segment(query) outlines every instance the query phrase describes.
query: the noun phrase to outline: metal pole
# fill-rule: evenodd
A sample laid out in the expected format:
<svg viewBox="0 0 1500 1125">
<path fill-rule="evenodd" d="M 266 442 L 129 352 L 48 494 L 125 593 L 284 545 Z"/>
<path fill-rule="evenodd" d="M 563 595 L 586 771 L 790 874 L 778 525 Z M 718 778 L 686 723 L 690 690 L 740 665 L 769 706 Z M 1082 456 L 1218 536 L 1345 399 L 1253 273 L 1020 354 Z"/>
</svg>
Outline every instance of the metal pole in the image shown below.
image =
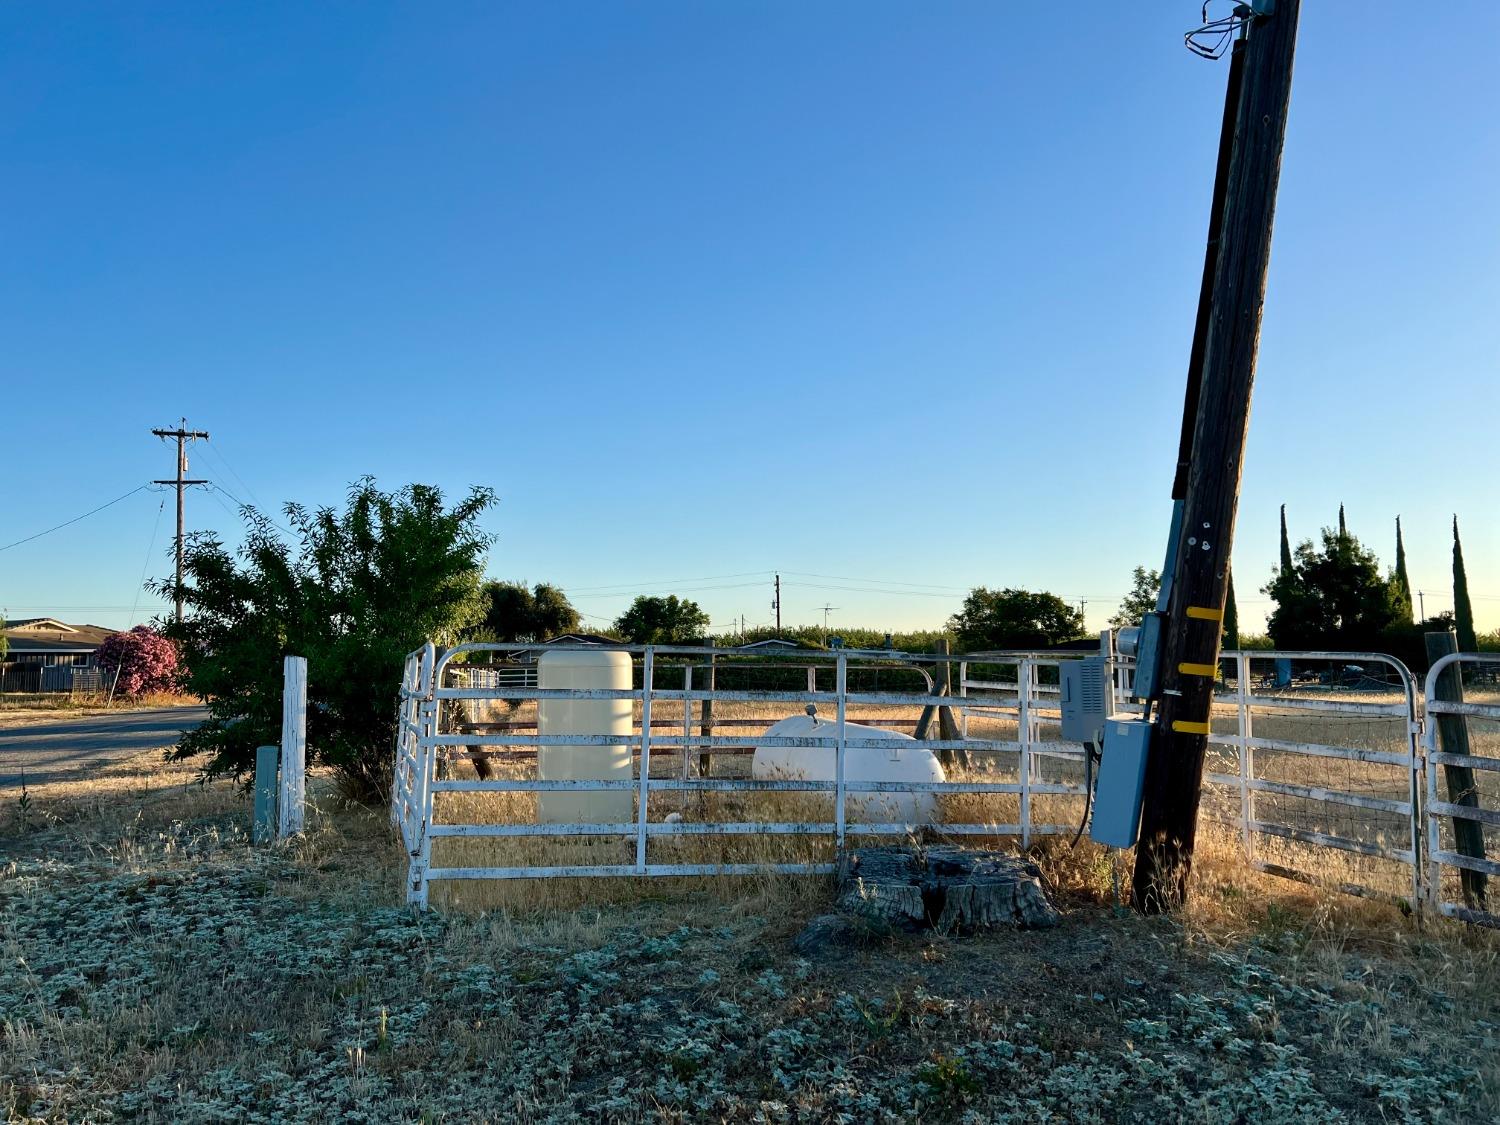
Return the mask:
<svg viewBox="0 0 1500 1125">
<path fill-rule="evenodd" d="M 639 787 L 639 802 L 637 814 L 636 868 L 638 874 L 645 874 L 646 862 L 649 787 L 652 684 L 654 669 L 654 647 L 647 646 L 643 660 L 642 701 L 642 724 Z"/>
<path fill-rule="evenodd" d="M 836 660 L 836 690 L 837 694 L 836 715 L 837 734 L 836 757 L 836 847 L 841 853 L 845 845 L 845 823 L 846 819 L 845 776 L 847 692 L 847 656 L 841 653 Z"/>
</svg>

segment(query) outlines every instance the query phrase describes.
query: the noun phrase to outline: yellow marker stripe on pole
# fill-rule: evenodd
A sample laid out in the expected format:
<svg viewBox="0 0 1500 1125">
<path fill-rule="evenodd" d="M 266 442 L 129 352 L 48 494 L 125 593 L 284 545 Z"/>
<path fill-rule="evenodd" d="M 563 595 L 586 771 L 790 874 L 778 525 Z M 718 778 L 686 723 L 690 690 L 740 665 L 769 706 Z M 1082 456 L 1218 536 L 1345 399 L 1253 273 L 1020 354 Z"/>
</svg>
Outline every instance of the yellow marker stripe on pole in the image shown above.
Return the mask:
<svg viewBox="0 0 1500 1125">
<path fill-rule="evenodd" d="M 1181 720 L 1172 722 L 1172 730 L 1176 732 L 1206 735 L 1210 733 L 1210 725 L 1206 722 L 1193 722 Z"/>
<path fill-rule="evenodd" d="M 1180 663 L 1178 669 L 1181 674 L 1203 677 L 1216 678 L 1217 670 L 1213 664 Z"/>
<path fill-rule="evenodd" d="M 1223 611 L 1207 607 L 1189 606 L 1186 610 L 1186 614 L 1189 618 L 1205 620 L 1223 621 Z"/>
</svg>

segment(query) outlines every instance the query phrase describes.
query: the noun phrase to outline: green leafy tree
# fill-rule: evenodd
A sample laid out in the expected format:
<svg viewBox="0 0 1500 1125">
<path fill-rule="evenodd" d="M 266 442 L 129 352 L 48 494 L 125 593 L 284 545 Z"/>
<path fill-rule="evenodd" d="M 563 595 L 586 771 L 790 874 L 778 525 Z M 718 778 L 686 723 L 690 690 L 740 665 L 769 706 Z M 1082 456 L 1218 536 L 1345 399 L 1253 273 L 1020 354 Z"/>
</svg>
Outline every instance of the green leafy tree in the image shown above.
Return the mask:
<svg viewBox="0 0 1500 1125">
<path fill-rule="evenodd" d="M 561 590 L 549 584 L 541 583 L 529 588 L 524 582 L 504 582 L 491 580 L 482 584 L 483 614 L 475 636 L 499 642 L 533 643 L 543 641 L 558 634 L 576 630 L 580 623 L 580 616 Z"/>
<path fill-rule="evenodd" d="M 1400 620 L 1393 582 L 1381 575 L 1375 554 L 1346 531 L 1323 528 L 1320 548 L 1310 540 L 1298 545 L 1290 571 L 1280 567 L 1264 590 L 1277 604 L 1268 622 L 1268 630 L 1278 649 L 1318 649 L 1352 651 L 1378 649 L 1387 630 Z"/>
<path fill-rule="evenodd" d="M 1458 645 L 1461 652 L 1478 652 L 1478 644 L 1456 515 L 1453 520 L 1453 578 L 1454 614 Z"/>
<path fill-rule="evenodd" d="M 1286 507 L 1283 503 L 1280 510 L 1280 548 L 1279 559 L 1280 573 L 1289 574 L 1294 570 L 1294 562 L 1288 532 L 1286 518 Z"/>
<path fill-rule="evenodd" d="M 286 505 L 290 543 L 267 516 L 247 507 L 245 541 L 235 557 L 212 535 L 191 536 L 185 549 L 183 595 L 187 610 L 184 620 L 162 630 L 178 644 L 186 666 L 185 689 L 206 699 L 211 717 L 200 727 L 183 735 L 173 757 L 205 756 L 204 775 L 242 778 L 253 769 L 255 747 L 280 740 L 283 656 L 300 655 L 308 660 L 308 751 L 310 761 L 330 765 L 348 796 L 371 801 L 389 797 L 398 687 L 406 655 L 428 640 L 451 645 L 483 612 L 479 589 L 489 537 L 478 529 L 478 519 L 495 502 L 491 490 L 478 488 L 449 508 L 436 488 L 414 484 L 393 493 L 381 492 L 368 477 L 352 486 L 343 511 Z M 153 587 L 168 598 L 177 591 L 173 581 L 161 581 Z"/>
<path fill-rule="evenodd" d="M 632 605 L 615 621 L 614 629 L 633 644 L 680 644 L 700 639 L 710 623 L 710 618 L 695 602 L 670 595 L 665 597 L 637 596 Z"/>
<path fill-rule="evenodd" d="M 1407 568 L 1407 563 L 1400 518 L 1398 514 L 1396 518 L 1396 560 L 1392 580 L 1397 595 L 1398 608 L 1403 614 L 1403 620 L 1408 621 L 1412 619 L 1413 602 L 1412 591 Z"/>
<path fill-rule="evenodd" d="M 1137 565 L 1133 570 L 1131 590 L 1125 597 L 1119 609 L 1109 620 L 1111 627 L 1117 629 L 1140 625 L 1147 614 L 1155 610 L 1161 584 L 1161 571 Z"/>
<path fill-rule="evenodd" d="M 979 586 L 969 593 L 960 612 L 950 619 L 950 627 L 957 637 L 960 649 L 966 651 L 1039 649 L 1084 636 L 1084 614 L 1055 594 L 1008 588 L 994 591 Z"/>
</svg>

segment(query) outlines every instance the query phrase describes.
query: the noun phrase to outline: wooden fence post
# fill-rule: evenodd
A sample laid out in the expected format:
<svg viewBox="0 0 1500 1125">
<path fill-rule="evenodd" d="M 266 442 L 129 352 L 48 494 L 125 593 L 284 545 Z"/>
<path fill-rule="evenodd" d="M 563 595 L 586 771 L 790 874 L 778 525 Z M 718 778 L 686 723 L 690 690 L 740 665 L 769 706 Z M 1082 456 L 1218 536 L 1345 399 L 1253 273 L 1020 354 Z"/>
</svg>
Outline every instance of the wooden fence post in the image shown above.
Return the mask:
<svg viewBox="0 0 1500 1125">
<path fill-rule="evenodd" d="M 307 661 L 304 657 L 286 656 L 284 662 L 284 679 L 279 816 L 279 837 L 284 838 L 304 830 L 307 681 Z"/>
<path fill-rule="evenodd" d="M 953 716 L 952 708 L 944 705 L 930 704 L 925 706 L 919 718 L 914 735 L 919 740 L 924 740 L 929 736 L 932 720 L 936 717 L 938 724 L 938 736 L 940 740 L 949 741 L 963 737 L 958 724 Z M 952 693 L 952 680 L 951 665 L 945 658 L 933 664 L 934 693 L 940 697 L 949 697 Z M 968 768 L 970 761 L 967 752 L 944 749 L 937 752 L 938 759 L 947 769 L 957 765 Z M 935 642 L 934 653 L 941 658 L 950 655 L 950 642 L 945 638 L 940 638 Z"/>
<path fill-rule="evenodd" d="M 713 699 L 702 700 L 700 726 L 700 737 L 712 737 L 714 733 Z M 699 777 L 711 777 L 712 759 L 712 750 L 706 747 L 700 751 L 698 767 Z M 706 690 L 710 692 L 715 691 L 716 677 L 716 657 L 710 653 L 708 660 Z"/>
<path fill-rule="evenodd" d="M 1443 768 L 1449 803 L 1478 809 L 1479 803 L 1474 774 L 1471 767 L 1445 764 Z M 1453 714 L 1440 714 L 1436 716 L 1441 747 L 1445 753 L 1467 755 L 1471 753 L 1466 716 Z M 1477 821 L 1453 817 L 1455 852 L 1465 856 L 1482 859 L 1486 857 L 1483 825 Z M 1460 667 L 1455 663 L 1440 673 L 1435 688 L 1436 699 L 1446 702 L 1464 702 Z M 1466 903 L 1472 907 L 1483 907 L 1487 886 L 1487 875 L 1482 872 L 1460 869 L 1461 884 Z M 1451 631 L 1425 633 L 1424 637 L 1429 664 L 1458 651 L 1456 635 Z"/>
<path fill-rule="evenodd" d="M 274 745 L 257 747 L 254 781 L 254 807 L 252 825 L 252 842 L 256 845 L 263 845 L 273 841 L 277 832 L 277 801 L 279 748 Z"/>
</svg>

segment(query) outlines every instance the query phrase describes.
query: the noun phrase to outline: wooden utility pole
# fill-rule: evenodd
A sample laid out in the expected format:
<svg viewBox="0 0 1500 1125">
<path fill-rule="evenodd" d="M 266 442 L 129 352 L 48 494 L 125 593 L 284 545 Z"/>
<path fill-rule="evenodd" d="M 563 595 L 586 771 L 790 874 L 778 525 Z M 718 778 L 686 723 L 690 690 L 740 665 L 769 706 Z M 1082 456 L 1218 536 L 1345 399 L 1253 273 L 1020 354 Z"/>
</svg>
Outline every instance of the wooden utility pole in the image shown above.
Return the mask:
<svg viewBox="0 0 1500 1125">
<path fill-rule="evenodd" d="M 1157 705 L 1146 772 L 1142 818 L 1133 881 L 1133 903 L 1144 913 L 1172 910 L 1185 901 L 1195 839 L 1212 698 L 1217 669 L 1235 519 L 1290 94 L 1300 0 L 1275 0 L 1268 13 L 1248 17 L 1232 145 L 1219 228 L 1190 456 L 1184 477 L 1183 509 L 1164 630 Z"/>
<path fill-rule="evenodd" d="M 781 628 L 781 608 L 780 585 L 779 572 L 774 577 L 774 593 L 772 607 L 775 612 L 775 618 L 776 636 L 780 638 Z"/>
<path fill-rule="evenodd" d="M 184 529 L 184 491 L 187 486 L 208 484 L 207 479 L 186 479 L 187 461 L 186 442 L 198 439 L 208 439 L 209 435 L 206 431 L 187 431 L 184 417 L 175 430 L 163 429 L 152 429 L 151 433 L 163 439 L 175 437 L 177 444 L 176 475 L 174 479 L 152 481 L 156 484 L 174 486 L 176 490 L 177 516 L 175 548 L 175 560 L 176 588 L 174 593 L 176 623 L 181 623 L 183 616 L 183 600 L 181 592 L 183 587 Z"/>
</svg>

